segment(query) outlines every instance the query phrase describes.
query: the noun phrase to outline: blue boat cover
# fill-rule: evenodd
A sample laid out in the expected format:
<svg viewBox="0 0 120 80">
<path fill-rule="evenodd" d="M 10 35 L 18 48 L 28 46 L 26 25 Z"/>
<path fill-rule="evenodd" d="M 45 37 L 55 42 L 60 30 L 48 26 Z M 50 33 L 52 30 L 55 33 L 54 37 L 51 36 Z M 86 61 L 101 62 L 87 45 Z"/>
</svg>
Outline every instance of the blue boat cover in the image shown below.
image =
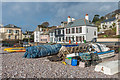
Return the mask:
<svg viewBox="0 0 120 80">
<path fill-rule="evenodd" d="M 26 58 L 37 58 L 50 55 L 57 54 L 62 46 L 61 44 L 57 44 L 53 45 L 43 45 L 33 46 L 26 48 L 26 51 L 23 57 Z"/>
</svg>

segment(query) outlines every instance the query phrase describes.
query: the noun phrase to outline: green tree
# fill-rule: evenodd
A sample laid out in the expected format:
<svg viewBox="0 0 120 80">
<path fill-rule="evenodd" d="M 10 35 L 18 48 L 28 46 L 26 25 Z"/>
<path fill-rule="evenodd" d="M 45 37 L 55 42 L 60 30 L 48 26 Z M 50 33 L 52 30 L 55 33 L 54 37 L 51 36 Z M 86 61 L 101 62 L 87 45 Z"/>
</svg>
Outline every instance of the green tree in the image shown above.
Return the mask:
<svg viewBox="0 0 120 80">
<path fill-rule="evenodd" d="M 92 21 L 92 23 L 97 23 L 95 22 L 99 21 L 99 15 L 97 14 L 95 15 L 94 16 L 94 17 Z"/>
<path fill-rule="evenodd" d="M 43 22 L 41 25 L 47 28 L 49 25 L 49 23 L 47 22 Z"/>
<path fill-rule="evenodd" d="M 100 21 L 96 21 L 95 25 L 98 26 L 100 26 L 101 22 Z"/>
<path fill-rule="evenodd" d="M 113 23 L 112 26 L 115 27 L 116 23 Z"/>
</svg>

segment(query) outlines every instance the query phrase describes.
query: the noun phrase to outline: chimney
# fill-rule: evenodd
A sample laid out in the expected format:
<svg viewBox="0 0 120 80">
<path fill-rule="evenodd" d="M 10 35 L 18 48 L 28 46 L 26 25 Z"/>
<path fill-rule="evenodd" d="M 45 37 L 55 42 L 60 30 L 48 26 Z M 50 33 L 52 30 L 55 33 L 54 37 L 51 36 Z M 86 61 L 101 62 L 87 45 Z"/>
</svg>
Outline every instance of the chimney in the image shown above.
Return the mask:
<svg viewBox="0 0 120 80">
<path fill-rule="evenodd" d="M 69 15 L 68 18 L 68 23 L 71 22 L 71 19 Z"/>
<path fill-rule="evenodd" d="M 87 13 L 85 16 L 86 21 L 87 20 L 89 20 L 89 17 Z"/>
<path fill-rule="evenodd" d="M 76 18 L 72 18 L 72 21 L 76 20 L 74 19 Z"/>
</svg>

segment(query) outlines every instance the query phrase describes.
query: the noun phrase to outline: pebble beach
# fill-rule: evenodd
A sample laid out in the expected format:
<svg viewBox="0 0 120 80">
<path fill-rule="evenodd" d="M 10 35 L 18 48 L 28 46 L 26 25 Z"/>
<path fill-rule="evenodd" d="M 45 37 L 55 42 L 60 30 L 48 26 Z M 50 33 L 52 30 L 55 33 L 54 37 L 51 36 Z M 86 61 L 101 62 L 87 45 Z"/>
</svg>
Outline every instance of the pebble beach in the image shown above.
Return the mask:
<svg viewBox="0 0 120 80">
<path fill-rule="evenodd" d="M 61 62 L 52 62 L 47 59 L 47 57 L 37 58 L 34 59 L 30 58 L 32 59 L 23 58 L 24 52 L 19 52 L 21 53 L 0 53 L 0 54 L 2 61 L 2 78 L 118 78 L 118 74 L 112 75 L 106 75 L 100 72 L 98 72 L 94 71 L 95 67 L 96 66 L 85 67 L 87 68 L 82 68 L 78 66 L 65 65 Z M 107 59 L 103 60 L 106 61 L 117 60 L 118 58 L 118 54 L 115 55 L 117 56 Z"/>
</svg>

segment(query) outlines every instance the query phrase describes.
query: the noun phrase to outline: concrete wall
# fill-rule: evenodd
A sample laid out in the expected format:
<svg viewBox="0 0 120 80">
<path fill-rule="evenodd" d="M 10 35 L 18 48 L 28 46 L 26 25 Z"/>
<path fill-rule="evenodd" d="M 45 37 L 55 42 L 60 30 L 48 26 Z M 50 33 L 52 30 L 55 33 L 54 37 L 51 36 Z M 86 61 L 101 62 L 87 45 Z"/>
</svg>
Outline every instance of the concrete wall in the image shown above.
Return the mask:
<svg viewBox="0 0 120 80">
<path fill-rule="evenodd" d="M 99 38 L 98 37 L 97 42 L 120 42 L 120 38 Z"/>
</svg>

